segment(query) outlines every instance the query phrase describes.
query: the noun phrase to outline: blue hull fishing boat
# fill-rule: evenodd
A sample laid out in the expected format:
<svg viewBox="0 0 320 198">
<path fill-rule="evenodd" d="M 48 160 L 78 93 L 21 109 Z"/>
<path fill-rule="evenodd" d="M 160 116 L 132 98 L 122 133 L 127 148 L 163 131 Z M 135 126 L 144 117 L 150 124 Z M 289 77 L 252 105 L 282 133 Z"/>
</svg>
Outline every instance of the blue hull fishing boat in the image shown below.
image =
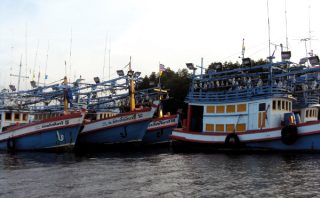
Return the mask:
<svg viewBox="0 0 320 198">
<path fill-rule="evenodd" d="M 308 62 L 293 64 L 287 60 L 289 52 L 282 52 L 283 62 L 274 63 L 270 62 L 262 65 L 252 65 L 250 58 L 243 59 L 243 64 L 237 68 L 222 68 L 220 64 L 213 64 L 212 69 L 201 75 L 194 75 L 187 99 L 188 107 L 187 118 L 183 120 L 183 127 L 174 129 L 171 138 L 177 143 L 183 143 L 187 146 L 204 145 L 214 148 L 232 148 L 236 150 L 240 148 L 260 150 L 303 151 L 320 151 L 319 91 L 320 75 L 319 59 L 317 56 L 305 58 Z M 195 68 L 189 63 L 190 69 Z"/>
<path fill-rule="evenodd" d="M 87 144 L 96 145 L 112 145 L 122 143 L 132 143 L 136 142 L 141 143 L 142 140 L 146 132 L 148 126 L 160 102 L 157 100 L 152 103 L 151 107 L 143 107 L 139 109 L 136 108 L 135 97 L 135 84 L 134 79 L 140 75 L 140 72 L 135 72 L 131 70 L 131 58 L 130 56 L 129 69 L 126 81 L 128 82 L 129 87 L 129 91 L 130 111 L 122 113 L 113 113 L 109 114 L 105 112 L 95 114 L 95 118 L 87 121 L 85 121 L 83 129 L 79 137 L 79 146 Z M 120 76 L 124 76 L 123 70 L 118 70 L 117 72 Z M 99 106 L 97 108 L 93 110 L 99 110 Z"/>
<path fill-rule="evenodd" d="M 0 131 L 0 150 L 18 151 L 23 150 L 67 150 L 72 149 L 75 145 L 83 120 L 83 115 L 80 113 L 76 113 L 47 119 L 37 122 L 28 123 L 28 113 L 10 112 L 2 112 L 1 115 L 1 125 L 5 126 L 7 122 L 11 122 L 13 119 L 17 124 L 15 126 L 11 126 L 5 130 Z M 22 122 L 18 122 L 20 118 L 23 119 Z M 9 117 L 12 115 L 12 118 Z"/>
<path fill-rule="evenodd" d="M 85 122 L 84 127 L 79 137 L 78 145 L 87 144 L 96 144 L 94 145 L 109 144 L 127 143 L 136 142 L 141 142 L 146 132 L 148 126 L 158 105 L 159 101 L 154 101 L 152 107 L 125 113 L 120 113 L 116 115 L 110 117 L 97 120 L 93 121 Z"/>
<path fill-rule="evenodd" d="M 152 119 L 152 121 L 149 125 L 146 132 L 144 137 L 143 138 L 143 144 L 154 144 L 167 143 L 171 141 L 170 136 L 172 133 L 173 129 L 177 127 L 178 121 L 178 116 L 176 115 L 172 115 L 170 116 L 165 116 L 161 118 L 156 118 Z"/>
</svg>

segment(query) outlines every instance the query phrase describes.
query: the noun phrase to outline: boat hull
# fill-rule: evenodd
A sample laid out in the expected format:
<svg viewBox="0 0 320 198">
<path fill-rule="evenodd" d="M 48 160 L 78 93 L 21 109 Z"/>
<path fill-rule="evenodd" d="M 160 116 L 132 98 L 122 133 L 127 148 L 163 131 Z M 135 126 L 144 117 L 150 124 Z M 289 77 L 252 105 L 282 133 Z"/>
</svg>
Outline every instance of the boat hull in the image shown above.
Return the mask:
<svg viewBox="0 0 320 198">
<path fill-rule="evenodd" d="M 39 123 L 33 124 L 29 124 L 25 126 L 15 128 L 7 132 L 2 133 L 0 136 L 0 150 L 18 151 L 31 150 L 50 150 L 55 151 L 72 150 L 74 147 L 77 140 L 80 129 L 82 122 L 83 118 L 80 114 L 80 116 L 67 116 L 66 118 L 62 118 L 53 120 L 43 121 Z"/>
<path fill-rule="evenodd" d="M 149 125 L 146 133 L 144 137 L 143 138 L 143 144 L 156 144 L 167 143 L 171 141 L 170 137 L 174 128 L 177 127 L 178 121 L 178 116 L 176 115 L 175 115 L 167 117 L 153 119 L 151 123 Z"/>
<path fill-rule="evenodd" d="M 87 144 L 98 145 L 111 145 L 123 143 L 129 143 L 136 142 L 141 143 L 142 140 L 146 132 L 148 126 L 151 121 L 153 115 L 157 106 L 158 102 L 152 106 L 152 108 L 136 111 L 126 113 L 122 113 L 112 117 L 100 120 L 88 122 L 84 124 L 83 130 L 80 134 L 78 144 L 79 142 L 79 146 Z"/>
<path fill-rule="evenodd" d="M 83 133 L 80 134 L 79 141 L 78 140 L 79 145 L 88 144 L 95 144 L 99 145 L 104 144 L 115 144 L 124 143 L 141 142 L 150 121 L 151 120 L 145 120 L 143 121 L 131 123 L 126 123 L 110 128 L 105 128 L 87 132 Z"/>
<path fill-rule="evenodd" d="M 226 140 L 229 133 L 205 133 L 185 131 L 181 129 L 174 129 L 171 139 L 172 139 L 181 143 L 185 142 L 185 143 L 197 145 L 211 145 L 215 148 L 232 148 L 236 149 L 243 148 L 257 150 L 268 150 L 291 151 L 320 151 L 320 121 L 305 123 L 297 125 L 298 132 L 296 141 L 290 144 L 285 143 L 282 139 L 281 132 L 282 128 L 265 129 L 253 131 L 248 131 L 236 134 L 239 139 L 236 145 L 235 143 L 229 144 Z"/>
</svg>

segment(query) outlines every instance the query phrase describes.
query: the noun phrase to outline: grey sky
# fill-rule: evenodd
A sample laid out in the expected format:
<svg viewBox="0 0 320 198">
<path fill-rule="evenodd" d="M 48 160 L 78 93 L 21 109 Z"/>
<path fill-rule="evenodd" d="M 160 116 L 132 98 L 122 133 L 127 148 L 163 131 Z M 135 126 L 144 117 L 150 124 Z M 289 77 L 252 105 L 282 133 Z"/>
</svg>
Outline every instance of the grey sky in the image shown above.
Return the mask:
<svg viewBox="0 0 320 198">
<path fill-rule="evenodd" d="M 0 87 L 7 87 L 10 82 L 16 84 L 17 79 L 9 76 L 10 72 L 17 73 L 21 54 L 23 63 L 22 73 L 31 76 L 35 73 L 36 81 L 40 67 L 40 79 L 43 83 L 48 43 L 49 43 L 48 60 L 48 82 L 63 78 L 65 71 L 65 60 L 68 66 L 67 73 L 72 78 L 81 75 L 90 82 L 94 76 L 102 76 L 106 35 L 109 35 L 110 41 L 107 48 L 111 48 L 111 77 L 115 77 L 116 70 L 124 67 L 132 55 L 133 69 L 141 71 L 143 75 L 148 75 L 153 71 L 158 72 L 159 61 L 167 67 L 176 70 L 184 68 L 186 62 L 193 62 L 200 65 L 200 58 L 204 57 L 205 66 L 215 61 L 238 61 L 241 54 L 242 38 L 245 38 L 246 55 L 255 59 L 268 57 L 267 0 L 225 0 L 221 1 L 211 0 L 163 0 L 159 1 L 147 0 L 85 0 L 0 0 L 0 63 L 1 67 L 0 80 Z M 312 38 L 319 39 L 320 25 L 318 21 L 320 13 L 316 11 L 320 4 L 318 0 L 287 0 L 287 8 L 289 47 L 293 55 L 292 61 L 297 61 L 305 55 L 304 43 L 298 40 L 309 36 L 309 17 L 308 7 L 310 4 Z M 271 31 L 271 41 L 276 44 L 285 43 L 285 0 L 269 0 Z M 312 40 L 312 48 L 315 53 L 319 53 L 319 40 Z M 108 79 L 108 52 L 106 58 L 105 79 Z M 71 30 L 72 28 L 71 62 L 69 57 L 70 47 Z M 279 57 L 280 48 L 275 53 Z M 30 78 L 22 87 L 26 87 Z"/>
</svg>

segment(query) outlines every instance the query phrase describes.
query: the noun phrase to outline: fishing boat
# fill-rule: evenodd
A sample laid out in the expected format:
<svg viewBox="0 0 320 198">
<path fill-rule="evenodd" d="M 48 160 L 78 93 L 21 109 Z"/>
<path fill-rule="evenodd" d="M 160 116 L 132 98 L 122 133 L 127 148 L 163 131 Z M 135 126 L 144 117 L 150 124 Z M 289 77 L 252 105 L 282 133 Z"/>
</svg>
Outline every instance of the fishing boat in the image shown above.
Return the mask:
<svg viewBox="0 0 320 198">
<path fill-rule="evenodd" d="M 148 144 L 146 145 L 154 144 L 167 143 L 171 141 L 170 136 L 172 133 L 173 129 L 177 127 L 178 123 L 178 115 L 166 115 L 162 117 L 153 118 L 148 127 L 146 133 L 143 138 L 143 144 Z"/>
<path fill-rule="evenodd" d="M 19 106 L 15 108 L 10 106 L 4 106 L 4 108 L 0 109 L 0 150 L 18 151 L 23 150 L 66 150 L 73 149 L 77 140 L 80 129 L 85 115 L 80 112 L 71 112 L 63 114 L 54 114 L 54 116 L 48 117 L 43 117 L 40 119 L 34 120 L 33 112 L 26 107 L 23 108 Z M 65 99 L 65 103 L 67 103 L 66 98 Z"/>
<path fill-rule="evenodd" d="M 139 73 L 132 71 L 131 66 L 131 58 L 130 58 L 128 75 L 126 76 L 128 77 L 127 81 L 129 85 L 129 93 L 130 111 L 128 112 L 113 113 L 103 112 L 99 112 L 99 106 L 94 110 L 98 111 L 89 119 L 85 120 L 84 124 L 83 129 L 80 134 L 78 143 L 80 147 L 84 147 L 84 145 L 113 145 L 121 143 L 141 143 L 142 140 L 146 132 L 148 126 L 158 106 L 159 100 L 153 101 L 151 107 L 146 107 L 136 108 L 135 97 L 135 83 L 134 78 Z M 124 76 L 123 70 L 117 72 L 120 76 Z"/>
<path fill-rule="evenodd" d="M 176 115 L 170 115 L 170 112 L 166 113 L 168 114 L 163 115 L 163 107 L 162 103 L 158 106 L 157 113 L 157 115 L 153 118 L 148 127 L 145 135 L 143 138 L 143 144 L 146 145 L 153 145 L 157 144 L 168 143 L 171 141 L 170 136 L 172 134 L 172 130 L 177 127 L 178 123 L 179 117 L 176 113 Z M 163 95 L 161 94 L 167 94 L 168 92 L 169 91 L 159 88 L 155 88 L 157 89 L 152 89 L 159 94 L 159 100 L 161 103 L 163 100 Z"/>
<path fill-rule="evenodd" d="M 263 150 L 296 151 L 320 151 L 319 93 L 319 74 L 320 70 L 318 57 L 316 65 L 308 66 L 292 63 L 287 59 L 291 57 L 291 52 L 282 52 L 283 58 L 281 62 L 273 63 L 271 61 L 265 64 L 254 66 L 249 58 L 244 58 L 242 65 L 238 68 L 223 68 L 221 63 L 214 64 L 212 69 L 201 75 L 195 75 L 195 67 L 191 64 L 187 64 L 188 68 L 194 71 L 189 93 L 186 99 L 188 105 L 187 118 L 183 120 L 183 127 L 174 129 L 172 133 L 171 139 L 185 147 L 202 146 L 207 146 L 218 149 L 222 148 Z M 310 60 L 314 57 L 310 57 L 306 60 Z"/>
</svg>

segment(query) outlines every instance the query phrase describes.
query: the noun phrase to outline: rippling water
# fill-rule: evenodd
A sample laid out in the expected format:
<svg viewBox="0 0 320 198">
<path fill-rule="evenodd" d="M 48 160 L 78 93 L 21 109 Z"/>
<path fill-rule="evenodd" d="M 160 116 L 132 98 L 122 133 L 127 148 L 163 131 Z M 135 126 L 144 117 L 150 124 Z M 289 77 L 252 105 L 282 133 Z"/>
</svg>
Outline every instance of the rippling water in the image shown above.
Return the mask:
<svg viewBox="0 0 320 198">
<path fill-rule="evenodd" d="M 111 152 L 78 154 L 68 153 L 64 154 L 46 153 L 18 153 L 14 154 L 0 153 L 0 197 L 152 197 L 157 196 L 170 197 L 303 197 L 320 196 L 320 154 L 258 154 L 188 153 L 175 153 L 166 149 L 154 149 L 149 151 Z"/>
</svg>

